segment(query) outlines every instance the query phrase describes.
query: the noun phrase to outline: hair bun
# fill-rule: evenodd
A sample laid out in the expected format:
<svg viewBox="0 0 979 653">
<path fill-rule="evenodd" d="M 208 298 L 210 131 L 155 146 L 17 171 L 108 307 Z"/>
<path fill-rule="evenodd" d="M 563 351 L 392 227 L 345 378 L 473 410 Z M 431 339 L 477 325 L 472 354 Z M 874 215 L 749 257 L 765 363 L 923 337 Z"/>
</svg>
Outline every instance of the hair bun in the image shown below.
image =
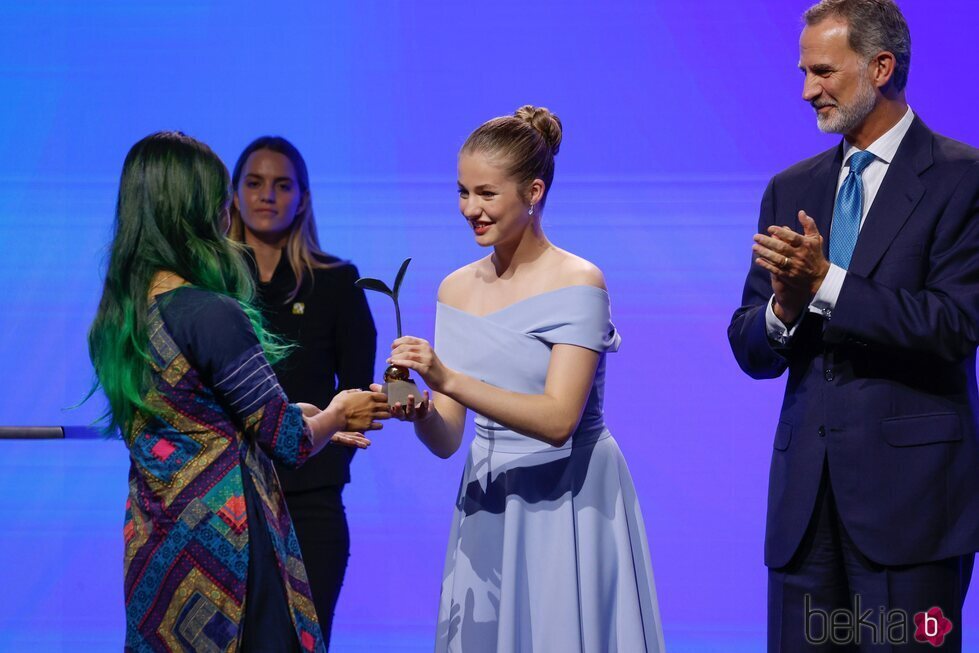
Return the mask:
<svg viewBox="0 0 979 653">
<path fill-rule="evenodd" d="M 545 107 L 535 107 L 531 105 L 524 105 L 514 113 L 515 117 L 529 124 L 544 137 L 553 155 L 557 155 L 562 141 L 562 125 L 559 118 Z"/>
</svg>

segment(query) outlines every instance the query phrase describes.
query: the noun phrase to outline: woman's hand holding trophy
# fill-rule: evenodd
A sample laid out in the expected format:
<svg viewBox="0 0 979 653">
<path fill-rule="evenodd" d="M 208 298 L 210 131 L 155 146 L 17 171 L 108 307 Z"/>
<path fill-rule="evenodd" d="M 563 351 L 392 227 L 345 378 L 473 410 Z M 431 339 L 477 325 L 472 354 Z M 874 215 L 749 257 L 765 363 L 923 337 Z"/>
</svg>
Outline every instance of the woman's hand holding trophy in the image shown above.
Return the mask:
<svg viewBox="0 0 979 653">
<path fill-rule="evenodd" d="M 392 298 L 395 308 L 397 323 L 397 339 L 392 345 L 392 354 L 388 361 L 389 365 L 384 372 L 384 385 L 372 384 L 371 390 L 385 393 L 393 416 L 404 421 L 417 421 L 425 418 L 429 413 L 430 400 L 428 392 L 420 393 L 418 387 L 410 377 L 409 369 L 416 369 L 434 390 L 438 387 L 430 382 L 429 375 L 434 362 L 439 370 L 445 369 L 427 342 L 417 338 L 403 336 L 398 295 L 402 282 L 411 259 L 404 260 L 398 272 L 392 290 L 381 280 L 369 278 L 360 278 L 354 283 L 358 288 L 379 292 Z"/>
</svg>

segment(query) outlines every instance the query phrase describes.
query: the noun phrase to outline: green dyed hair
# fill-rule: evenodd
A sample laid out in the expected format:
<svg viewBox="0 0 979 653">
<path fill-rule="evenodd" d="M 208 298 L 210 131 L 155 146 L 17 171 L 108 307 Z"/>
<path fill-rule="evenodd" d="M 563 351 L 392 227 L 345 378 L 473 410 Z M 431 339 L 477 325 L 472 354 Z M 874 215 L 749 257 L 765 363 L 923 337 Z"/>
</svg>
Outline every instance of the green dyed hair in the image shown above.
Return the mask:
<svg viewBox="0 0 979 653">
<path fill-rule="evenodd" d="M 103 417 L 107 435 L 119 431 L 127 438 L 138 411 L 154 414 L 144 399 L 151 386 L 152 371 L 147 328 L 150 282 L 158 271 L 169 271 L 197 287 L 230 296 L 238 301 L 249 318 L 267 357 L 274 363 L 287 353 L 288 347 L 264 328 L 260 314 L 252 305 L 255 285 L 243 260 L 239 246 L 224 235 L 231 194 L 228 170 L 208 146 L 179 132 L 157 132 L 137 142 L 127 154 L 120 179 L 113 238 L 102 297 L 88 337 L 89 351 L 96 375 L 94 391 L 100 386 L 110 403 Z"/>
</svg>

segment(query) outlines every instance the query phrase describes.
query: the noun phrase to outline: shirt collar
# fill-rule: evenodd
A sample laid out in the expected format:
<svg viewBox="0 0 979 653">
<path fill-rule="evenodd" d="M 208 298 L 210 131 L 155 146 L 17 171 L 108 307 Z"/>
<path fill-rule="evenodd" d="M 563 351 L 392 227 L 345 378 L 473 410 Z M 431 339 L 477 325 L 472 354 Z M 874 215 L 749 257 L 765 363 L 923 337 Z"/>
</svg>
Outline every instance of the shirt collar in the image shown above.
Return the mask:
<svg viewBox="0 0 979 653">
<path fill-rule="evenodd" d="M 890 164 L 915 117 L 909 106 L 906 113 L 895 125 L 867 147 L 866 151 L 874 154 L 877 159 L 882 161 L 886 164 Z M 844 140 L 844 167 L 848 164 L 849 159 L 852 155 L 860 150 Z"/>
</svg>

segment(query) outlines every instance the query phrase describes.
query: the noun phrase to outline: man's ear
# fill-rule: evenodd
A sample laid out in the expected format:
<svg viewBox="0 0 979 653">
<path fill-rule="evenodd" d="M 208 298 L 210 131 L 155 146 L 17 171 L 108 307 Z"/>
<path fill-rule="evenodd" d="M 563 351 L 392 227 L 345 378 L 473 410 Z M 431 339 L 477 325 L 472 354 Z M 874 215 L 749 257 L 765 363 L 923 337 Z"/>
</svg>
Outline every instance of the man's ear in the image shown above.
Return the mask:
<svg viewBox="0 0 979 653">
<path fill-rule="evenodd" d="M 882 51 L 872 58 L 869 64 L 872 77 L 872 82 L 876 88 L 880 89 L 887 85 L 892 79 L 896 69 L 896 59 L 892 52 L 886 51 Z"/>
</svg>

